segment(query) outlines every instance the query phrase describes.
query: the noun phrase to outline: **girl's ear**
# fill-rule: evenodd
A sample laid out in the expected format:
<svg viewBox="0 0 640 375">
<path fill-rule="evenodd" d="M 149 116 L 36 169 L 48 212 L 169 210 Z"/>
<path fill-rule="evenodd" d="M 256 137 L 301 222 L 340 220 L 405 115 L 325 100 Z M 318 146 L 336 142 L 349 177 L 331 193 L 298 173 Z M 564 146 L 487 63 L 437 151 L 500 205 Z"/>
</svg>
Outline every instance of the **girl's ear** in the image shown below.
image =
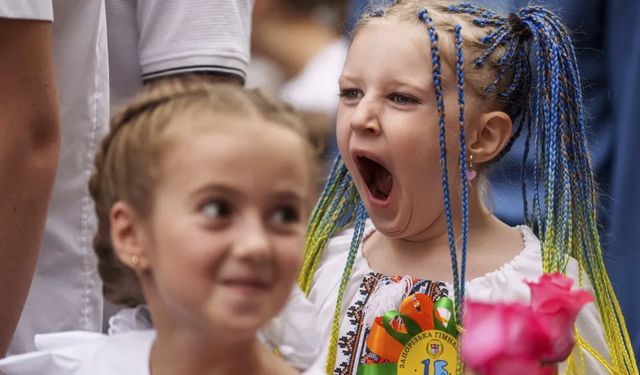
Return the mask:
<svg viewBox="0 0 640 375">
<path fill-rule="evenodd" d="M 503 149 L 511 137 L 512 133 L 512 122 L 510 117 L 505 112 L 499 111 L 493 111 L 481 115 L 477 124 L 474 136 L 469 144 L 469 149 L 475 163 L 484 163 L 494 159 Z"/>
<path fill-rule="evenodd" d="M 141 221 L 135 211 L 128 205 L 121 201 L 117 201 L 112 207 L 110 211 L 110 232 L 113 249 L 118 257 L 123 263 L 137 272 L 143 272 L 149 270 L 149 264 L 146 244 L 148 243 L 145 231 Z"/>
</svg>

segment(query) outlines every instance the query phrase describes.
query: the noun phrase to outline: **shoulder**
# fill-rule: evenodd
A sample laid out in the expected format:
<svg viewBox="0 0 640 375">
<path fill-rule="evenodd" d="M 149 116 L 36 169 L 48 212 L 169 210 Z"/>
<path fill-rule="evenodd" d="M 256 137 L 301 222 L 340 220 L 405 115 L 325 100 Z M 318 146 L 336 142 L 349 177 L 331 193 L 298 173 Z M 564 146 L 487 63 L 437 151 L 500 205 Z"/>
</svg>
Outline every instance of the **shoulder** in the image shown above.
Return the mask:
<svg viewBox="0 0 640 375">
<path fill-rule="evenodd" d="M 0 360 L 0 373 L 13 375 L 48 374 L 52 375 L 75 374 L 85 361 L 93 355 L 109 336 L 98 333 L 82 331 L 70 331 L 40 335 L 37 335 L 35 339 L 37 350 L 35 351 L 13 356 Z"/>
<path fill-rule="evenodd" d="M 312 301 L 316 300 L 319 295 L 323 295 L 325 290 L 337 288 L 341 278 L 351 246 L 354 232 L 354 228 L 348 228 L 330 239 L 323 253 L 318 267 L 313 278 L 312 289 L 309 297 Z M 358 251 L 352 274 L 357 274 L 361 268 L 367 268 L 366 262 Z M 365 233 L 364 238 L 375 229 L 372 224 L 368 219 L 365 225 Z"/>
<path fill-rule="evenodd" d="M 0 373 L 14 375 L 39 375 L 43 374 L 54 375 L 78 375 L 139 374 L 143 375 L 148 374 L 148 354 L 155 335 L 153 330 L 130 332 L 113 336 L 108 336 L 98 333 L 82 331 L 74 331 L 55 333 L 36 336 L 37 351 L 9 357 L 0 361 Z"/>
<path fill-rule="evenodd" d="M 517 228 L 522 234 L 524 246 L 520 253 L 515 257 L 495 271 L 488 273 L 481 277 L 476 278 L 470 281 L 466 286 L 469 298 L 487 302 L 513 302 L 518 301 L 527 302 L 530 297 L 529 289 L 525 281 L 533 281 L 538 279 L 543 273 L 542 265 L 541 246 L 540 242 L 531 229 L 525 226 L 518 226 Z"/>
<path fill-rule="evenodd" d="M 149 375 L 149 368 L 148 364 L 151 347 L 155 338 L 156 334 L 154 330 L 138 330 L 111 336 L 104 340 L 94 353 L 84 361 L 75 374 L 78 375 L 108 375 L 112 374 L 131 375 Z"/>
<path fill-rule="evenodd" d="M 294 286 L 285 307 L 265 328 L 260 331 L 258 336 L 269 346 L 278 350 L 284 359 L 292 366 L 299 369 L 307 369 L 319 354 L 322 344 L 318 339 L 319 332 L 316 325 L 318 317 L 318 312 L 314 305 L 308 300 L 298 286 Z"/>
</svg>

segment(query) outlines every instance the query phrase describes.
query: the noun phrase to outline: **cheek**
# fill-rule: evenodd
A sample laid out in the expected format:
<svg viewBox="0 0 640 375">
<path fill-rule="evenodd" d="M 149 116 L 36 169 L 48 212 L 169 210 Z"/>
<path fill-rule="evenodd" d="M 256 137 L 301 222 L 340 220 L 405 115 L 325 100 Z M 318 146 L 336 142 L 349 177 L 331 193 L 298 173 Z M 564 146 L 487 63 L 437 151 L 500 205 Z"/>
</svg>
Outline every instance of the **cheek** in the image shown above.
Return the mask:
<svg viewBox="0 0 640 375">
<path fill-rule="evenodd" d="M 278 287 L 279 293 L 288 292 L 294 283 L 300 268 L 302 261 L 304 249 L 304 238 L 301 232 L 302 235 L 287 239 L 283 238 L 277 240 L 277 249 L 274 255 L 275 257 L 274 262 L 275 270 L 277 273 Z"/>
<path fill-rule="evenodd" d="M 336 120 L 336 136 L 339 149 L 344 158 L 345 155 L 344 152 L 347 152 L 348 139 L 351 132 L 350 121 L 349 122 L 351 110 L 341 105 L 338 110 Z"/>
<path fill-rule="evenodd" d="M 276 253 L 276 257 L 275 261 L 279 272 L 283 279 L 294 279 L 296 276 L 301 265 L 304 251 L 304 238 L 301 231 L 301 235 L 295 238 L 285 239 L 280 239 L 277 245 L 278 249 Z"/>
<path fill-rule="evenodd" d="M 185 232 L 186 236 L 181 236 L 168 239 L 161 246 L 162 254 L 158 257 L 157 272 L 155 272 L 155 278 L 159 288 L 171 293 L 173 297 L 179 299 L 187 297 L 191 298 L 209 293 L 212 286 L 212 278 L 216 275 L 224 255 L 224 238 L 207 236 L 201 232 Z"/>
</svg>

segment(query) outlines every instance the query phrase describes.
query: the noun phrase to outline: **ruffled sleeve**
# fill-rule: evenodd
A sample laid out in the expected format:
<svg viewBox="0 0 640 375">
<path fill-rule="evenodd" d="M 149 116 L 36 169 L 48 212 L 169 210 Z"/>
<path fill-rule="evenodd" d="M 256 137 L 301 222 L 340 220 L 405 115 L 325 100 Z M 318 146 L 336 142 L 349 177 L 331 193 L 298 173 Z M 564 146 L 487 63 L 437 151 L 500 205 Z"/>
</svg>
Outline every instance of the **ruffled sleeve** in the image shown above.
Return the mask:
<svg viewBox="0 0 640 375">
<path fill-rule="evenodd" d="M 522 233 L 525 246 L 520 254 L 497 270 L 475 279 L 466 284 L 466 295 L 468 299 L 485 302 L 519 302 L 530 303 L 530 291 L 525 281 L 535 281 L 543 274 L 540 242 L 529 228 L 525 226 L 517 227 Z M 589 303 L 581 311 L 576 322 L 579 334 L 590 346 L 606 360 L 610 362 L 610 355 L 606 343 L 600 314 L 595 303 Z M 584 362 L 584 374 L 609 374 L 609 370 L 583 348 L 575 347 L 573 356 L 578 365 Z M 574 280 L 574 288 L 580 288 L 588 291 L 593 294 L 593 290 L 586 275 L 580 272 L 577 261 L 571 257 L 567 266 L 567 276 Z M 561 364 L 560 373 L 565 373 L 567 362 Z M 580 279 L 583 285 L 579 286 Z"/>
<path fill-rule="evenodd" d="M 511 302 L 520 301 L 528 303 L 530 296 L 529 288 L 524 281 L 535 281 L 543 274 L 541 253 L 540 250 L 540 242 L 529 228 L 525 226 L 516 227 L 521 231 L 523 238 L 524 248 L 517 256 L 497 270 L 486 274 L 484 276 L 473 279 L 466 284 L 466 297 L 470 299 L 485 302 L 502 302 L 506 303 Z M 450 290 L 453 290 L 449 284 Z"/>
<path fill-rule="evenodd" d="M 8 357 L 0 361 L 0 374 L 15 375 L 70 375 L 75 374 L 85 361 L 97 351 L 107 337 L 99 333 L 83 331 L 70 331 L 40 335 L 36 335 L 35 343 L 38 350 L 23 354 Z"/>
<path fill-rule="evenodd" d="M 298 369 L 308 369 L 319 355 L 322 343 L 318 340 L 319 332 L 316 326 L 317 312 L 315 307 L 306 297 L 299 287 L 295 286 L 283 311 L 269 323 L 270 324 L 259 332 L 259 338 L 268 345 L 278 350 L 282 357 L 292 366 Z"/>
</svg>

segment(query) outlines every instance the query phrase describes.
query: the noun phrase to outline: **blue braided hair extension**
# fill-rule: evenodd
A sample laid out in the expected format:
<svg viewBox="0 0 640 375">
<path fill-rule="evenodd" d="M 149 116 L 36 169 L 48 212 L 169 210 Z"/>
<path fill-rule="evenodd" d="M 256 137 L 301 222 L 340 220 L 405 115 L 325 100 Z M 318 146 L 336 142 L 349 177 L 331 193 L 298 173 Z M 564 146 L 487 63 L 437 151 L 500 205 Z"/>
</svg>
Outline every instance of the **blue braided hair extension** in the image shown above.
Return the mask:
<svg viewBox="0 0 640 375">
<path fill-rule="evenodd" d="M 542 241 L 543 268 L 545 272 L 564 271 L 571 256 L 577 260 L 581 270 L 586 273 L 593 288 L 597 305 L 603 320 L 605 335 L 613 363 L 609 366 L 604 359 L 597 358 L 606 367 L 618 373 L 638 373 L 637 367 L 623 317 L 603 263 L 596 218 L 596 191 L 587 146 L 581 84 L 577 61 L 570 35 L 559 19 L 550 10 L 531 5 L 504 17 L 470 4 L 448 5 L 448 12 L 469 15 L 473 25 L 491 30 L 478 41 L 485 44 L 485 50 L 474 62 L 475 67 L 482 68 L 499 49 L 505 52 L 491 61 L 496 71 L 495 80 L 486 87 L 486 94 L 502 104 L 515 123 L 515 132 L 496 160 L 507 153 L 524 128 L 527 132 L 523 164 L 527 161 L 533 148 L 534 176 L 522 172 L 525 215 L 529 215 L 526 185 L 530 177 L 534 184 L 532 215 L 524 219 L 533 225 Z M 579 343 L 588 350 L 588 343 Z"/>
<path fill-rule="evenodd" d="M 467 158 L 466 143 L 464 125 L 465 121 L 464 112 L 465 107 L 464 94 L 464 58 L 462 44 L 461 25 L 457 24 L 454 28 L 454 34 L 456 53 L 456 66 L 457 88 L 459 111 L 459 130 L 460 150 L 459 163 L 461 187 L 462 185 L 461 198 L 462 222 L 462 234 L 460 274 L 460 302 L 464 301 L 464 290 L 466 270 L 466 265 L 468 238 L 468 222 L 469 200 L 467 172 Z M 461 320 L 463 316 L 463 303 L 457 303 L 456 307 L 459 309 L 458 314 Z"/>
<path fill-rule="evenodd" d="M 454 287 L 456 321 L 462 324 L 461 308 L 464 285 L 460 283 L 460 272 L 458 266 L 457 253 L 453 228 L 453 224 L 451 208 L 447 161 L 445 113 L 442 85 L 441 64 L 438 46 L 438 35 L 435 27 L 427 9 L 425 8 L 419 12 L 419 18 L 426 24 L 430 39 L 431 54 L 433 75 L 433 83 L 438 114 L 439 136 L 441 176 L 442 183 L 444 204 L 448 238 L 452 268 Z"/>
</svg>

